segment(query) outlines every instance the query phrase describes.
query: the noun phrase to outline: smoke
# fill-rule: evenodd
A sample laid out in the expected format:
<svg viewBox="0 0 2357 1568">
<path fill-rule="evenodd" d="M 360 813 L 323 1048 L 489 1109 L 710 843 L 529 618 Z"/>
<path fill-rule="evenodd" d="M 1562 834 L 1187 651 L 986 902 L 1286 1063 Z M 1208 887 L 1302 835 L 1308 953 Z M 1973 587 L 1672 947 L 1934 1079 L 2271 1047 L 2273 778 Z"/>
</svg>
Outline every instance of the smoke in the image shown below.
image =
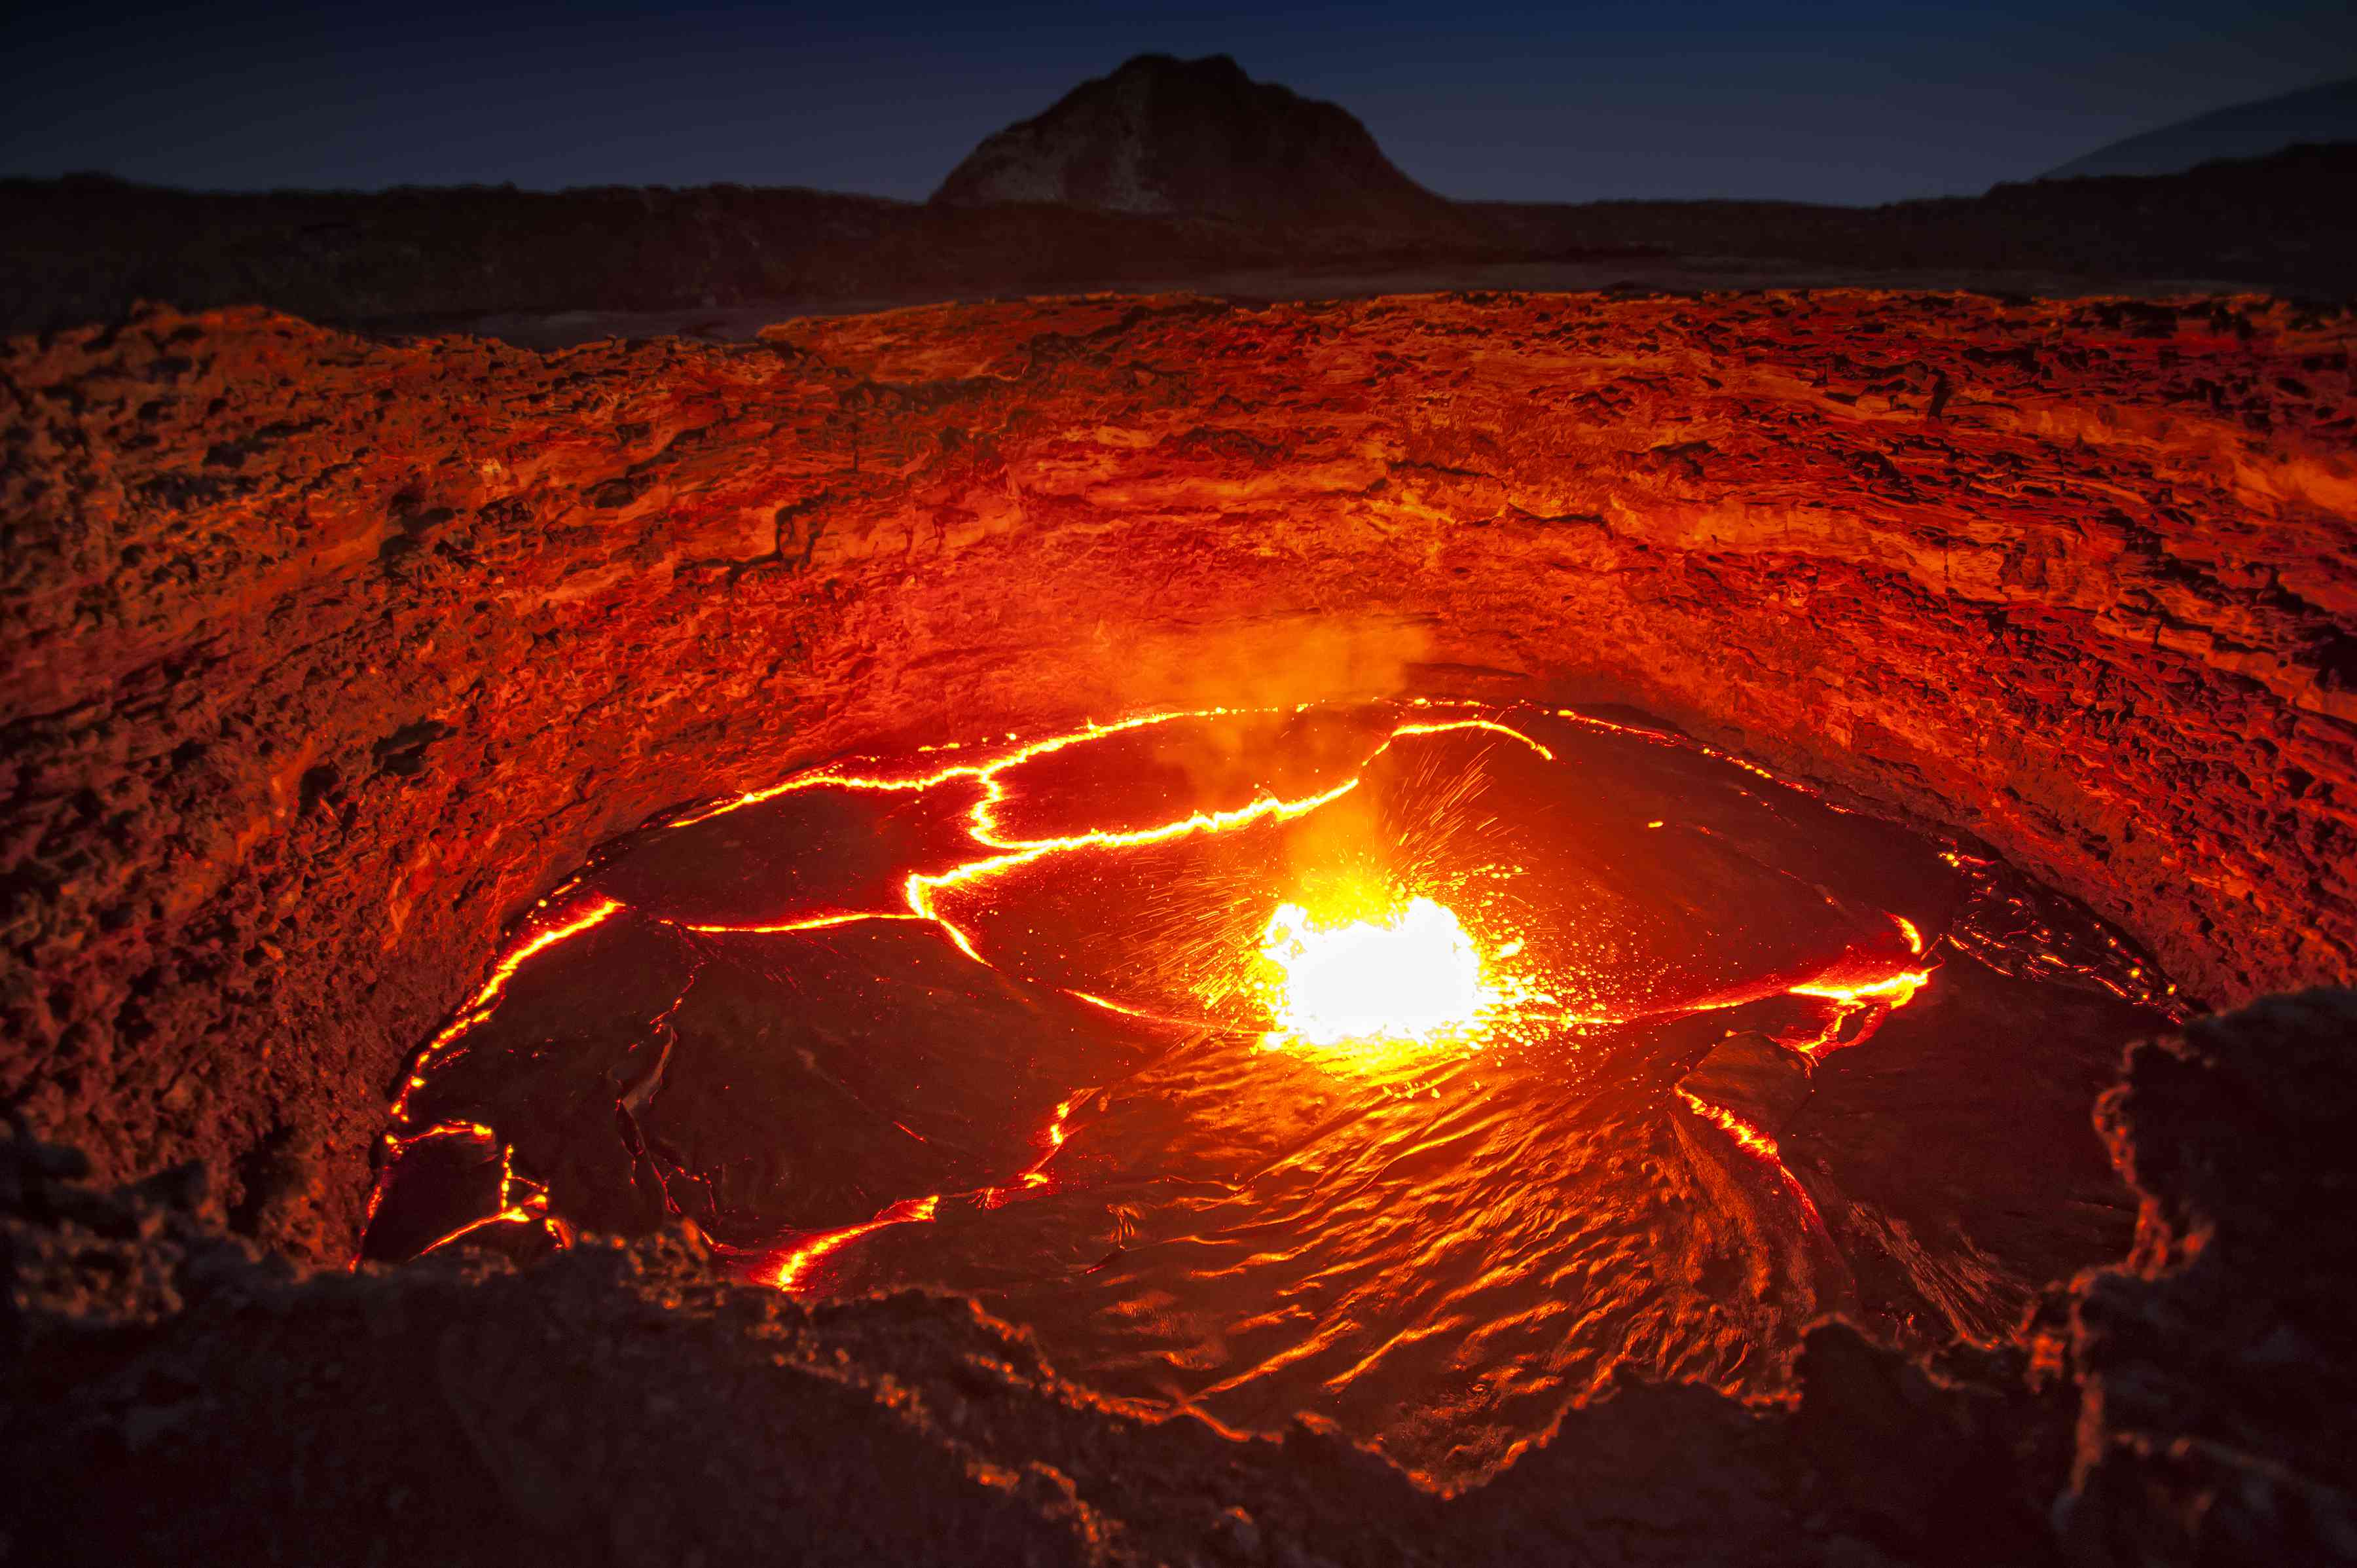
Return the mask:
<svg viewBox="0 0 2357 1568">
<path fill-rule="evenodd" d="M 1302 614 L 1180 632 L 1142 631 L 1119 640 L 1100 631 L 1112 713 L 1219 708 L 1275 710 L 1263 717 L 1205 725 L 1183 724 L 1150 734 L 1157 765 L 1185 776 L 1195 802 L 1233 807 L 1264 794 L 1296 800 L 1323 792 L 1353 777 L 1389 728 L 1382 714 L 1327 709 L 1297 715 L 1300 703 L 1369 703 L 1403 693 L 1410 669 L 1428 652 L 1432 638 L 1426 623 L 1390 617 Z M 1316 813 L 1320 836 L 1333 846 L 1318 858 L 1364 861 L 1379 828 L 1355 792 Z"/>
<path fill-rule="evenodd" d="M 1403 692 L 1408 669 L 1428 651 L 1432 639 L 1426 624 L 1397 618 L 1338 615 L 1295 615 L 1188 632 L 1141 632 L 1119 638 L 1101 626 L 1097 641 L 1104 655 L 1101 672 L 1110 712 L 1131 713 L 1153 708 L 1287 707 L 1305 702 L 1377 699 Z"/>
</svg>

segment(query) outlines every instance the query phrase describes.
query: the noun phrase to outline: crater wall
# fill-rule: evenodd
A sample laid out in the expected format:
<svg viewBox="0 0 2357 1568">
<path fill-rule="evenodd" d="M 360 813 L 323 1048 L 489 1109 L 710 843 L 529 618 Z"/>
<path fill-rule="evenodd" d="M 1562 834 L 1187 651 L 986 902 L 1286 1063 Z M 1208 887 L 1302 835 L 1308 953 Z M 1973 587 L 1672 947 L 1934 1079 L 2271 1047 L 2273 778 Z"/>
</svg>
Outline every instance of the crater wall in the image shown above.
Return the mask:
<svg viewBox="0 0 2357 1568">
<path fill-rule="evenodd" d="M 145 313 L 124 325 L 11 341 L 0 360 L 0 773 L 1 1099 L 44 1134 L 83 1144 L 115 1178 L 198 1158 L 214 1168 L 235 1223 L 296 1252 L 339 1256 L 356 1235 L 368 1144 L 405 1054 L 479 979 L 500 932 L 605 838 L 677 801 L 740 789 L 861 742 L 971 736 L 1169 701 L 1284 701 L 1391 686 L 1634 704 L 1749 755 L 1978 837 L 2135 934 L 2194 998 L 2219 1004 L 2357 972 L 2357 319 L 2251 299 L 2009 304 L 1975 296 L 1840 293 L 1703 297 L 1436 296 L 1249 309 L 1184 296 L 1042 301 L 787 324 L 756 346 L 614 342 L 545 356 L 475 339 L 375 343 L 261 312 Z"/>
</svg>

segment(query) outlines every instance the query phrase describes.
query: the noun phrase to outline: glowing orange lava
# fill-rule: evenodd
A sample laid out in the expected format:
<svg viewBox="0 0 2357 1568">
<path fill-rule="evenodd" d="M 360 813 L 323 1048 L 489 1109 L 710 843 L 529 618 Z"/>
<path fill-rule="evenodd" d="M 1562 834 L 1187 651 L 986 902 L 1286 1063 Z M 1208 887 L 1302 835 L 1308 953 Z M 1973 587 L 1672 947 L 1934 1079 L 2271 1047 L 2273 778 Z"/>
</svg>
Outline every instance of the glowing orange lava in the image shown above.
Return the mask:
<svg viewBox="0 0 2357 1568">
<path fill-rule="evenodd" d="M 1832 1001 L 1836 1006 L 1815 1037 L 1786 1041 L 1812 1060 L 1838 1044 L 1856 1045 L 1872 1034 L 1889 1013 L 1907 1004 L 1931 978 L 1931 969 L 1901 970 L 1875 980 L 1845 984 L 1824 980 L 1792 986 L 1789 993 Z M 1865 1013 L 1864 1025 L 1845 1042 L 1841 1034 L 1852 1018 Z M 1897 917 L 1912 944 L 1921 941 L 1912 926 Z"/>
<path fill-rule="evenodd" d="M 923 791 L 961 778 L 980 781 L 984 793 L 967 812 L 967 832 L 978 847 L 995 852 L 934 874 L 912 874 L 904 880 L 902 909 L 835 912 L 766 925 L 697 925 L 687 929 L 706 933 L 777 934 L 829 928 L 864 919 L 915 918 L 934 922 L 967 959 L 987 964 L 971 935 L 941 910 L 938 896 L 1006 875 L 1049 855 L 1092 849 L 1128 849 L 1160 843 L 1200 833 L 1225 832 L 1257 822 L 1293 821 L 1337 801 L 1361 787 L 1357 774 L 1324 790 L 1291 800 L 1267 794 L 1241 807 L 1197 811 L 1172 821 L 1136 828 L 1096 829 L 1071 835 L 1033 838 L 1011 837 L 999 826 L 995 811 L 1010 798 L 1006 772 L 1028 761 L 1104 736 L 1178 721 L 1279 713 L 1283 708 L 1214 708 L 1143 714 L 1021 744 L 1009 737 L 1009 748 L 991 760 L 956 764 L 922 776 L 893 777 L 826 767 L 673 820 L 672 827 L 686 826 L 805 789 L 835 788 L 864 790 Z M 1543 759 L 1554 761 L 1555 752 L 1514 727 L 1486 716 L 1401 722 L 1365 756 L 1365 767 L 1404 737 L 1474 731 L 1496 734 L 1523 746 Z M 1084 1000 L 1117 1011 L 1126 1010 L 1102 998 L 1079 993 Z"/>
<path fill-rule="evenodd" d="M 1506 998 L 1488 979 L 1482 958 L 1454 912 L 1421 895 L 1378 918 L 1320 919 L 1291 902 L 1278 908 L 1264 930 L 1260 959 L 1266 973 L 1261 994 L 1276 1024 L 1263 1043 L 1276 1047 L 1295 1040 L 1329 1047 L 1349 1041 L 1428 1044 L 1471 1031 Z"/>
<path fill-rule="evenodd" d="M 783 1256 L 770 1282 L 781 1290 L 792 1290 L 802 1283 L 809 1269 L 846 1242 L 895 1224 L 930 1222 L 934 1219 L 940 1199 L 937 1196 L 927 1196 L 893 1204 L 866 1223 L 817 1234 Z"/>
<path fill-rule="evenodd" d="M 625 908 L 619 900 L 600 897 L 559 924 L 539 927 L 495 962 L 483 985 L 452 1020 L 422 1049 L 392 1108 L 396 1122 L 405 1116 L 411 1093 L 425 1084 L 428 1075 L 456 1042 L 490 1015 L 519 967 L 536 954 L 600 925 Z"/>
<path fill-rule="evenodd" d="M 1846 986 L 1817 982 L 1791 987 L 1792 993 L 1824 998 L 1846 1004 L 1880 1001 L 1894 1008 L 1908 1003 L 1930 978 L 1930 971 L 1908 970 L 1892 974 L 1877 981 Z"/>
<path fill-rule="evenodd" d="M 1781 1165 L 1781 1150 L 1776 1141 L 1753 1124 L 1722 1107 L 1710 1103 L 1681 1088 L 1676 1093 L 1695 1112 L 1727 1133 L 1740 1148 L 1764 1160 Z"/>
<path fill-rule="evenodd" d="M 497 1224 L 541 1225 L 560 1247 L 571 1245 L 572 1228 L 550 1210 L 546 1187 L 518 1176 L 513 1167 L 513 1145 L 500 1143 L 500 1177 L 497 1209 L 490 1214 L 460 1226 L 424 1246 L 421 1256 L 484 1228 Z M 456 1134 L 488 1139 L 496 1137 L 491 1129 L 479 1123 L 447 1123 L 407 1142 L 403 1147 L 423 1141 L 425 1136 Z"/>
<path fill-rule="evenodd" d="M 1523 948 L 1519 940 L 1484 949 L 1451 908 L 1424 895 L 1389 889 L 1377 895 L 1309 896 L 1278 906 L 1263 929 L 1251 989 L 1272 1024 L 1259 1037 L 1265 1048 L 1306 1047 L 1362 1067 L 1448 1043 L 1481 1040 L 1554 1001 L 1499 967 Z M 980 784 L 980 797 L 966 811 L 965 832 L 980 854 L 945 870 L 908 875 L 897 908 L 817 911 L 763 924 L 680 924 L 691 933 L 778 934 L 813 932 L 865 920 L 930 921 L 970 961 L 989 966 L 974 937 L 941 908 L 941 898 L 1051 856 L 1075 851 L 1135 848 L 1261 823 L 1290 822 L 1334 803 L 1361 787 L 1366 768 L 1405 738 L 1467 731 L 1494 734 L 1552 763 L 1555 751 L 1499 717 L 1430 715 L 1394 724 L 1361 758 L 1359 771 L 1321 790 L 1290 799 L 1267 793 L 1241 806 L 1198 810 L 1170 821 L 1030 839 L 1016 834 L 997 820 L 1014 788 L 1006 776 L 1024 762 L 1111 735 L 1182 720 L 1287 712 L 1272 708 L 1211 708 L 1145 714 L 1034 740 L 919 747 L 980 755 L 920 774 L 823 767 L 672 820 L 680 828 L 805 789 L 920 792 L 962 779 Z M 537 954 L 599 926 L 627 907 L 603 897 L 551 910 L 496 961 L 481 987 L 421 1051 L 392 1107 L 397 1128 L 407 1121 L 411 1097 L 497 1007 L 518 968 Z M 1906 1004 L 1930 977 L 1929 967 L 1861 975 L 1850 968 L 1790 990 L 1836 1004 L 1819 1038 L 1788 1042 L 1810 1058 L 1835 1044 L 1846 1019 L 1871 1008 L 1865 1035 L 1885 1013 Z M 815 1265 L 845 1244 L 887 1226 L 933 1220 L 943 1194 L 891 1203 L 866 1223 L 811 1235 L 768 1257 L 760 1274 L 782 1289 L 806 1288 Z M 486 1225 L 538 1222 L 564 1245 L 570 1232 L 549 1210 L 545 1190 L 511 1171 L 511 1148 L 502 1144 L 500 1209 L 431 1243 L 437 1247 Z M 1050 1185 L 1046 1167 L 1064 1143 L 1066 1121 L 1091 1090 L 1066 1100 L 1039 1141 L 1039 1158 L 995 1187 L 953 1196 L 996 1208 L 1015 1192 Z M 1555 716 L 1598 731 L 1687 748 L 1794 789 L 1804 788 L 1689 738 L 1562 710 Z M 1754 1155 L 1777 1163 L 1776 1142 L 1732 1113 L 1679 1090 L 1689 1105 Z M 369 1204 L 372 1217 L 393 1163 L 415 1142 L 457 1133 L 495 1142 L 497 1134 L 479 1123 L 450 1123 L 386 1139 L 387 1159 Z M 1200 1019 L 1169 1018 L 1115 998 L 1069 989 L 1067 995 L 1115 1015 L 1194 1029 L 1222 1029 Z M 1925 943 L 1911 921 L 1889 916 L 1915 956 Z M 1558 1011 L 1544 1015 L 1561 1022 L 1613 1022 Z M 1478 707 L 1415 699 L 1414 708 Z"/>
</svg>

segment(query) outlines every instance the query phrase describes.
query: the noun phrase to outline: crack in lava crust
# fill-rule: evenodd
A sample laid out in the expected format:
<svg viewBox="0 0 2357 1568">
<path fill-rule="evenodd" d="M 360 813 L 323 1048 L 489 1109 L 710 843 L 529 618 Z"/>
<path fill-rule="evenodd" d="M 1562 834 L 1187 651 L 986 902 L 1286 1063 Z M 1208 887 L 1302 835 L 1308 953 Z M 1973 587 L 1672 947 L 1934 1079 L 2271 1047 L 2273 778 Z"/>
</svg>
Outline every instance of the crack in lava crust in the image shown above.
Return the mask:
<svg viewBox="0 0 2357 1568">
<path fill-rule="evenodd" d="M 1247 1427 L 1313 1403 L 1441 1480 L 1482 1472 L 1623 1364 L 1743 1390 L 1773 1386 L 1801 1322 L 1825 1308 L 1860 1309 L 1859 1277 L 1835 1229 L 1893 1228 L 1847 1169 L 1815 1153 L 1795 1166 L 1788 1127 L 1835 1052 L 1872 1038 L 1962 952 L 1968 1010 L 2034 930 L 2042 954 L 2015 967 L 2041 984 L 2061 973 L 2144 1008 L 2161 1004 L 2157 980 L 2110 936 L 2084 936 L 1983 859 L 1924 842 L 1684 737 L 1593 714 L 1418 701 L 1146 714 L 1034 740 L 932 748 L 958 760 L 830 765 L 668 820 L 556 890 L 416 1060 L 394 1099 L 361 1255 L 393 1259 L 447 1245 L 561 1246 L 585 1230 L 694 1220 L 730 1271 L 796 1293 L 919 1281 L 965 1290 L 1040 1331 L 1061 1365 L 1114 1392 L 1199 1404 Z M 822 802 L 850 813 L 830 837 L 795 823 Z M 2010 1275 L 1955 1312 L 2009 1310 Z"/>
</svg>

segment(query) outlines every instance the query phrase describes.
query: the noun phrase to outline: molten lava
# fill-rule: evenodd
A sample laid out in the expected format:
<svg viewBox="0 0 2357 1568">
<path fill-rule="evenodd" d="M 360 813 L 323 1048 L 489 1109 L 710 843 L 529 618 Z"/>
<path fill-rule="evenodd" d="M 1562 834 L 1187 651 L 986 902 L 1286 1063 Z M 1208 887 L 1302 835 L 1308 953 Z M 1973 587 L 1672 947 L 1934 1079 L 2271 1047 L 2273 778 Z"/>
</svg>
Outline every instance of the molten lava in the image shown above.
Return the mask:
<svg viewBox="0 0 2357 1568">
<path fill-rule="evenodd" d="M 1417 896 L 1388 917 L 1319 920 L 1297 903 L 1279 906 L 1263 933 L 1260 958 L 1269 972 L 1263 993 L 1275 1026 L 1263 1039 L 1273 1047 L 1295 1039 L 1325 1047 L 1350 1042 L 1403 1042 L 1425 1045 L 1468 1035 L 1505 998 L 1486 976 L 1484 961 L 1455 913 L 1426 897 Z"/>
<path fill-rule="evenodd" d="M 1932 1313 L 1969 1332 L 2012 1320 L 2040 1282 L 2118 1251 L 2101 1188 L 2044 1230 L 2009 1189 L 1956 1221 L 1955 1180 L 1894 1179 L 1889 1164 L 1947 1136 L 1992 1180 L 2021 1167 L 1986 1160 L 1956 1111 L 2007 1089 L 2003 1053 L 2068 1047 L 2104 1071 L 2163 983 L 2114 939 L 1985 858 L 1939 845 L 1674 733 L 1582 713 L 1421 702 L 1145 714 L 1042 738 L 933 746 L 907 762 L 836 763 L 677 817 L 608 854 L 550 897 L 398 1086 L 363 1255 L 390 1261 L 447 1244 L 519 1251 L 692 1220 L 732 1273 L 802 1294 L 916 1284 L 963 1291 L 1039 1335 L 1061 1368 L 1121 1395 L 1189 1402 L 1236 1425 L 1274 1427 L 1309 1407 L 1440 1478 L 1478 1475 L 1621 1367 L 1751 1391 L 1774 1387 L 1803 1325 L 1833 1309 L 1900 1323 Z M 2059 1149 L 2110 1179 L 2068 1075 L 2020 1074 L 2066 1088 L 2034 1149 Z M 1882 1102 L 1911 1094 L 1924 1109 L 1889 1125 Z"/>
</svg>

